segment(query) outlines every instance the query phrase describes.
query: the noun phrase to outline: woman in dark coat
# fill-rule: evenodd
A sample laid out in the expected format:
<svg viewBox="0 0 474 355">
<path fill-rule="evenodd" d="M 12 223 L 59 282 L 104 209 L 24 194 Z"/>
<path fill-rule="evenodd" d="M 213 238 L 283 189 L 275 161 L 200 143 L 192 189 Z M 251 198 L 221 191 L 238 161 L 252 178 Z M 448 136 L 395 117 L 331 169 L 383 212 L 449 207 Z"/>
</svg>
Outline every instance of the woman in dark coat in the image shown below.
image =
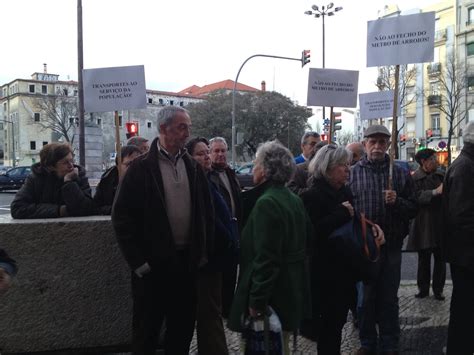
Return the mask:
<svg viewBox="0 0 474 355">
<path fill-rule="evenodd" d="M 260 317 L 270 305 L 279 316 L 284 334 L 284 346 L 288 354 L 287 337 L 288 333 L 297 329 L 304 315 L 308 288 L 305 262 L 307 253 L 307 245 L 311 227 L 300 198 L 291 192 L 285 185 L 291 177 L 295 169 L 294 159 L 290 152 L 278 142 L 273 141 L 262 144 L 257 151 L 253 174 L 254 182 L 263 192 L 256 202 L 242 231 L 241 246 L 240 278 L 232 306 L 228 324 L 229 328 L 236 331 L 242 331 L 242 318 L 247 316 Z"/>
<path fill-rule="evenodd" d="M 328 145 L 320 149 L 309 165 L 310 180 L 309 181 L 310 189 L 301 195 L 306 209 L 312 222 L 315 235 L 315 251 L 311 269 L 313 305 L 313 324 L 317 339 L 318 354 L 339 354 L 340 350 L 342 329 L 346 321 L 347 313 L 354 296 L 356 277 L 345 265 L 341 255 L 331 248 L 328 242 L 328 238 L 333 231 L 350 221 L 354 217 L 353 198 L 351 191 L 346 185 L 350 173 L 351 153 L 344 148 L 333 145 Z M 373 233 L 383 240 L 383 234 L 378 225 Z"/>
<path fill-rule="evenodd" d="M 13 218 L 21 219 L 36 218 L 54 218 L 58 217 L 91 215 L 94 211 L 94 205 L 91 196 L 91 191 L 85 171 L 82 167 L 74 165 L 73 154 L 70 144 L 51 143 L 44 146 L 40 152 L 40 162 L 32 165 L 32 173 L 27 179 L 22 187 L 17 193 L 11 204 L 11 213 Z"/>
<path fill-rule="evenodd" d="M 443 227 L 442 192 L 444 176 L 444 172 L 438 168 L 438 163 L 436 157 L 435 151 L 431 149 L 419 150 L 415 156 L 416 161 L 421 165 L 414 173 L 413 178 L 415 184 L 417 201 L 420 209 L 410 228 L 410 235 L 408 240 L 407 249 L 418 251 L 418 259 L 417 282 L 419 291 L 414 297 L 423 298 L 429 295 L 431 276 L 431 254 L 434 258 L 433 281 L 432 287 L 435 298 L 439 300 L 444 300 L 443 291 L 446 275 L 446 265 L 441 253 L 441 242 Z"/>
<path fill-rule="evenodd" d="M 200 354 L 218 354 L 227 355 L 228 351 L 222 317 L 222 301 L 223 271 L 226 265 L 236 259 L 237 253 L 238 236 L 236 219 L 232 216 L 223 197 L 219 192 L 217 187 L 210 178 L 211 166 L 209 143 L 205 138 L 197 137 L 190 140 L 186 145 L 188 152 L 199 164 L 207 174 L 211 194 L 215 212 L 214 229 L 214 238 L 208 246 L 208 264 L 199 270 L 198 281 L 197 331 L 198 350 Z"/>
</svg>

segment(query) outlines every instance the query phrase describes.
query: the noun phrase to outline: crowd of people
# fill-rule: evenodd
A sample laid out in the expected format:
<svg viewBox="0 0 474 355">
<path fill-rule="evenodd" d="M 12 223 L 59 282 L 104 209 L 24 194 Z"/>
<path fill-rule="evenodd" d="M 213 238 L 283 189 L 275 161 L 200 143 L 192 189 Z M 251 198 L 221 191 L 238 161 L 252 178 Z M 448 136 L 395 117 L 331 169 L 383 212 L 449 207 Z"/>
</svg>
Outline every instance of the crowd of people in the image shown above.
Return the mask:
<svg viewBox="0 0 474 355">
<path fill-rule="evenodd" d="M 32 166 L 32 173 L 11 203 L 12 218 L 46 218 L 110 214 L 120 250 L 130 268 L 133 303 L 132 354 L 154 354 L 163 328 L 165 354 L 187 354 L 196 326 L 199 354 L 228 354 L 223 319 L 231 330 L 243 332 L 245 318 L 265 317 L 270 306 L 281 320 L 284 354 L 289 354 L 289 334 L 296 331 L 316 341 L 319 354 L 340 354 L 342 330 L 350 308 L 357 319 L 361 346 L 357 354 L 398 354 L 400 341 L 398 293 L 401 274 L 401 251 L 404 238 L 409 235 L 408 245 L 419 254 L 417 299 L 429 296 L 431 254 L 435 260 L 432 289 L 436 299 L 442 302 L 446 271 L 445 261 L 450 262 L 453 286 L 447 354 L 472 354 L 474 349 L 469 337 L 474 331 L 474 214 L 474 122 L 464 128 L 464 149 L 445 174 L 438 169 L 434 150 L 420 150 L 415 157 L 421 167 L 413 175 L 391 162 L 388 153 L 391 135 L 385 126 L 373 125 L 366 129 L 363 141 L 342 147 L 322 141 L 316 132 L 306 132 L 301 141 L 302 154 L 295 159 L 289 150 L 277 141 L 264 142 L 257 150 L 253 170 L 254 188 L 242 193 L 234 172 L 226 162 L 228 147 L 224 138 L 190 137 L 191 117 L 184 108 L 169 106 L 158 112 L 159 135 L 151 142 L 136 136 L 121 151 L 121 162 L 104 173 L 93 198 L 84 168 L 74 164 L 73 153 L 68 144 L 52 143 L 44 146 L 40 154 L 40 162 Z M 334 232 L 362 215 L 374 223 L 370 231 L 381 250 L 374 276 L 368 279 L 352 268 L 331 240 Z M 0 249 L 0 291 L 7 289 L 16 270 L 16 263 Z"/>
</svg>

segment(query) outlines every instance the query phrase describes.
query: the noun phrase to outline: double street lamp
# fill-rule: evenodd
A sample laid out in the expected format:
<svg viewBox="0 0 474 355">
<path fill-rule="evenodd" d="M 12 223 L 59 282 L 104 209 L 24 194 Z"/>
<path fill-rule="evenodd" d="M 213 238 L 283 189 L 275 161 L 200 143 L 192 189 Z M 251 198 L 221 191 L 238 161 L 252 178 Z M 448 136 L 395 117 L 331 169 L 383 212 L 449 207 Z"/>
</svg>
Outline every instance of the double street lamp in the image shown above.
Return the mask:
<svg viewBox="0 0 474 355">
<path fill-rule="evenodd" d="M 334 3 L 332 2 L 325 6 L 321 6 L 321 10 L 317 5 L 312 5 L 312 10 L 305 11 L 305 14 L 313 16 L 313 14 L 316 19 L 322 17 L 322 68 L 325 68 L 325 16 L 334 16 L 336 12 L 342 10 L 342 7 L 334 7 Z M 326 119 L 325 112 L 325 107 L 323 107 L 323 120 Z"/>
</svg>

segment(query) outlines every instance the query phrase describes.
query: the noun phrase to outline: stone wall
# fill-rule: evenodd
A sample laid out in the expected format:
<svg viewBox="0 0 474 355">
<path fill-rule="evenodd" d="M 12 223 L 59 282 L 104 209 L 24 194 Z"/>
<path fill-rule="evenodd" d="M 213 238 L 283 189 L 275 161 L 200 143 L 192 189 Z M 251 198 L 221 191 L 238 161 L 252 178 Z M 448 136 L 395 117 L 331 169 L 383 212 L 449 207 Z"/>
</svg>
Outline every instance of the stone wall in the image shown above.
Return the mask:
<svg viewBox="0 0 474 355">
<path fill-rule="evenodd" d="M 110 217 L 106 216 L 67 218 L 43 220 L 13 220 L 8 217 L 0 216 L 0 244 L 18 263 L 19 271 L 12 288 L 0 298 L 0 352 L 15 353 L 62 350 L 69 349 L 73 350 L 126 345 L 130 343 L 132 306 L 128 268 L 120 252 L 113 233 Z"/>
</svg>

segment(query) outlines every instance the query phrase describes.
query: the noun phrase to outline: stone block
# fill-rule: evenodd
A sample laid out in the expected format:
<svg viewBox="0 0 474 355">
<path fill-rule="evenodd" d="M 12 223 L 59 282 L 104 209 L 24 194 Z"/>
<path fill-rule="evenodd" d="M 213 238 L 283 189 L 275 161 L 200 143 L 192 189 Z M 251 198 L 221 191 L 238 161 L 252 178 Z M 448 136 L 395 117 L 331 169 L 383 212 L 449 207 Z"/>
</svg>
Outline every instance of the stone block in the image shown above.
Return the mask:
<svg viewBox="0 0 474 355">
<path fill-rule="evenodd" d="M 47 352 L 61 350 L 81 350 L 100 347 L 119 346 L 130 344 L 132 306 L 130 284 L 130 272 L 119 250 L 112 228 L 110 217 L 106 216 L 83 217 L 40 220 L 15 220 L 2 216 L 0 220 L 0 244 L 18 263 L 19 271 L 11 289 L 0 300 L 0 351 L 7 353 Z"/>
</svg>

